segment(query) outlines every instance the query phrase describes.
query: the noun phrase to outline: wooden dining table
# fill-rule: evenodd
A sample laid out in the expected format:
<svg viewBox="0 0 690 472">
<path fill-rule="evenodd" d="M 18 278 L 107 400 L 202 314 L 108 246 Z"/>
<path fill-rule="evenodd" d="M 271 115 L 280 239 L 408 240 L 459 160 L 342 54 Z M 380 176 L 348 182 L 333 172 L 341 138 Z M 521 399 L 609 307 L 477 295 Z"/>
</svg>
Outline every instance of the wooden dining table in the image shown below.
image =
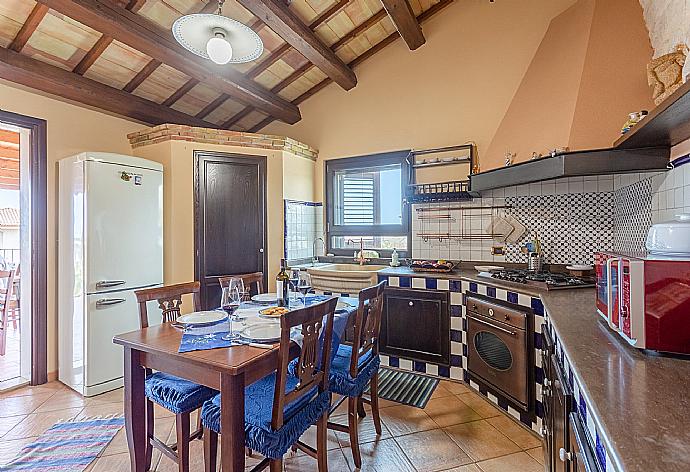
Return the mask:
<svg viewBox="0 0 690 472">
<path fill-rule="evenodd" d="M 126 433 L 131 463 L 131 472 L 145 472 L 146 462 L 145 453 L 147 441 L 146 424 L 146 401 L 144 385 L 147 369 L 168 373 L 220 391 L 221 395 L 221 465 L 224 472 L 245 471 L 245 415 L 244 406 L 245 387 L 274 371 L 278 363 L 278 342 L 270 349 L 245 345 L 178 353 L 183 332 L 169 323 L 165 323 L 115 336 L 113 342 L 124 347 L 124 409 Z M 298 357 L 300 350 L 299 345 L 293 341 L 291 348 L 291 357 Z"/>
</svg>

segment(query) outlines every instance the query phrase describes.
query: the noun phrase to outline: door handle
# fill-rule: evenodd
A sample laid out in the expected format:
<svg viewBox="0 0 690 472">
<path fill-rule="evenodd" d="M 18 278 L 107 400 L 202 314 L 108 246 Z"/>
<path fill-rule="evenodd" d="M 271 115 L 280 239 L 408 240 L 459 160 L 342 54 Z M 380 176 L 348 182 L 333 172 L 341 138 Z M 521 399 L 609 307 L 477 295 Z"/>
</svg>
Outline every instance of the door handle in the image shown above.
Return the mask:
<svg viewBox="0 0 690 472">
<path fill-rule="evenodd" d="M 102 307 L 114 305 L 127 301 L 123 298 L 104 298 L 96 301 L 95 305 L 97 306 L 95 307 Z"/>
<path fill-rule="evenodd" d="M 95 285 L 97 289 L 104 288 L 108 288 L 123 285 L 127 282 L 123 280 L 104 280 L 96 283 Z"/>
<path fill-rule="evenodd" d="M 264 248 L 260 248 L 259 251 L 259 253 L 264 253 Z"/>
<path fill-rule="evenodd" d="M 509 330 L 477 318 L 471 317 L 472 320 L 480 323 L 503 332 L 512 336 L 514 336 L 517 334 L 514 332 Z"/>
</svg>

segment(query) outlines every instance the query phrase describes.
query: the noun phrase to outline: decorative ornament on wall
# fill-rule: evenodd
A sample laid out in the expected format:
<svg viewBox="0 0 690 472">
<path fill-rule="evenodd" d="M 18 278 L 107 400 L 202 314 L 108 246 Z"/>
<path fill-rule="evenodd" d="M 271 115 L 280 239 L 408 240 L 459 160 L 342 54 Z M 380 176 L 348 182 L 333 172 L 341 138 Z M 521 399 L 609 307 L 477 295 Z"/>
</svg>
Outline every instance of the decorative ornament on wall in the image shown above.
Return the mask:
<svg viewBox="0 0 690 472">
<path fill-rule="evenodd" d="M 675 52 L 663 55 L 651 61 L 647 66 L 648 84 L 653 87 L 653 99 L 655 104 L 659 104 L 683 84 L 684 80 L 683 75 L 683 69 L 688 52 L 688 48 L 686 44 L 677 44 Z"/>
</svg>

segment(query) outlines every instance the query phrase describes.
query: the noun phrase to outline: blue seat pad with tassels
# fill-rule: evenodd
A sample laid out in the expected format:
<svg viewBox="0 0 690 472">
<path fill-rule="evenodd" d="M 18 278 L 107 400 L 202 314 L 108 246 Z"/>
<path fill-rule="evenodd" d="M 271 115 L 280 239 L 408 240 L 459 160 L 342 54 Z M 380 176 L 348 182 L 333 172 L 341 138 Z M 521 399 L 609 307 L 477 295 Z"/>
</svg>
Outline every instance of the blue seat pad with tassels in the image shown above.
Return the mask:
<svg viewBox="0 0 690 472">
<path fill-rule="evenodd" d="M 283 426 L 277 430 L 273 429 L 271 423 L 276 377 L 275 372 L 246 387 L 245 392 L 245 443 L 247 447 L 260 453 L 266 457 L 276 459 L 281 458 L 306 430 L 318 420 L 330 407 L 330 393 L 326 391 L 319 394 L 316 387 L 306 394 L 285 406 Z M 202 425 L 220 434 L 220 394 L 204 403 L 202 410 Z M 293 391 L 298 383 L 299 379 L 292 375 L 288 375 L 286 382 L 286 393 Z"/>
<path fill-rule="evenodd" d="M 201 407 L 203 403 L 219 393 L 215 390 L 172 375 L 161 372 L 156 372 L 147 377 L 145 384 L 145 393 L 147 397 L 175 414 L 179 414 L 192 411 Z"/>
<path fill-rule="evenodd" d="M 353 379 L 350 375 L 350 366 L 352 355 L 352 346 L 346 345 L 340 345 L 331 366 L 329 377 L 329 387 L 332 392 L 351 397 L 361 395 L 364 391 L 369 381 L 378 370 L 380 363 L 380 359 L 378 356 L 374 357 L 372 349 L 358 359 L 358 375 Z"/>
</svg>

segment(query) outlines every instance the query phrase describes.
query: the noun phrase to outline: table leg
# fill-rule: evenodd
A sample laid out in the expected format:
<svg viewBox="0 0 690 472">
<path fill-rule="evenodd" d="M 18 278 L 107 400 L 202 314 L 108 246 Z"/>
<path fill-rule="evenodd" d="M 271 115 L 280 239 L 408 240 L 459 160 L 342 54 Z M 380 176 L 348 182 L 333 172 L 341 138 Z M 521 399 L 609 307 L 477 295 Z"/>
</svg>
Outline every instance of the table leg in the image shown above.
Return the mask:
<svg viewBox="0 0 690 472">
<path fill-rule="evenodd" d="M 124 352 L 124 407 L 126 432 L 132 472 L 146 472 L 146 401 L 144 391 L 145 371 L 140 362 L 140 351 L 125 347 Z"/>
<path fill-rule="evenodd" d="M 243 373 L 236 375 L 222 374 L 221 379 L 221 463 L 223 472 L 244 472 L 245 463 L 244 400 L 245 378 Z"/>
</svg>

